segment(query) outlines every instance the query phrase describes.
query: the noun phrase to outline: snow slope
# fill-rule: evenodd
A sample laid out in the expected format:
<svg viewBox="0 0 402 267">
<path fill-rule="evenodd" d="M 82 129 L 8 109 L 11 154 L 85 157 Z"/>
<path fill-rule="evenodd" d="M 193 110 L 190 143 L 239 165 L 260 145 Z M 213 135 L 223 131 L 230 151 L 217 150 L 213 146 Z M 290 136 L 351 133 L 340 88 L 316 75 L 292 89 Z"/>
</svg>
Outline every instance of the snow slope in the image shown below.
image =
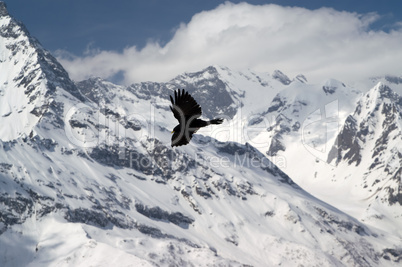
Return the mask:
<svg viewBox="0 0 402 267">
<path fill-rule="evenodd" d="M 342 178 L 349 183 L 351 187 L 360 188 L 351 194 L 357 196 L 366 203 L 366 209 L 359 218 L 390 230 L 402 236 L 400 225 L 402 210 L 402 192 L 401 167 L 402 149 L 401 145 L 402 137 L 402 98 L 389 87 L 383 84 L 379 83 L 364 95 L 360 99 L 354 112 L 346 119 L 345 124 L 338 137 L 337 141 L 329 153 L 328 161 L 337 165 L 334 181 Z M 385 220 L 395 221 L 392 228 L 382 221 Z M 349 178 L 358 175 L 363 179 L 355 180 Z"/>
<path fill-rule="evenodd" d="M 320 199 L 333 205 L 345 212 L 371 225 L 396 234 L 400 239 L 402 233 L 400 228 L 402 211 L 401 192 L 400 152 L 401 136 L 401 97 L 387 85 L 379 83 L 364 94 L 335 80 L 328 80 L 324 85 L 318 86 L 293 83 L 277 95 L 266 112 L 262 113 L 263 118 L 258 123 L 265 126 L 266 118 L 274 118 L 268 127 L 259 127 L 265 129 L 255 137 L 255 143 L 264 144 L 256 147 L 267 154 L 273 162 L 283 162 L 279 167 L 296 181 L 300 186 Z"/>
<path fill-rule="evenodd" d="M 0 124 L 8 127 L 1 127 L 0 134 L 1 140 L 11 140 L 29 134 L 33 128 L 52 104 L 53 99 L 52 97 L 57 88 L 61 88 L 73 95 L 80 97 L 73 83 L 69 80 L 68 75 L 51 54 L 42 48 L 38 41 L 31 37 L 23 24 L 9 16 L 4 3 L 2 3 L 2 15 L 0 18 L 0 84 Z"/>
</svg>

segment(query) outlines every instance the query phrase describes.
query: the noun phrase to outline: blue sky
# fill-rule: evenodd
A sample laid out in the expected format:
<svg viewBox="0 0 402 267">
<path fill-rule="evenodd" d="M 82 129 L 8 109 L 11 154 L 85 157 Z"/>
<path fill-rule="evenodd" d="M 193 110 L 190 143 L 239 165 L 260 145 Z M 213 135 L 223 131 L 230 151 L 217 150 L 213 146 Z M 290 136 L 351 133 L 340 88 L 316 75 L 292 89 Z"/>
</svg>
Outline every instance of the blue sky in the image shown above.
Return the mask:
<svg viewBox="0 0 402 267">
<path fill-rule="evenodd" d="M 10 14 L 25 24 L 29 30 L 46 48 L 54 53 L 70 73 L 73 78 L 78 80 L 91 76 L 99 76 L 110 79 L 120 75 L 123 83 L 128 83 L 146 80 L 167 80 L 184 71 L 193 71 L 212 64 L 221 64 L 236 68 L 251 68 L 259 71 L 280 69 L 293 75 L 298 72 L 315 77 L 331 74 L 331 69 L 335 76 L 344 77 L 333 70 L 342 67 L 342 57 L 327 59 L 339 62 L 325 72 L 319 71 L 319 61 L 304 68 L 302 62 L 326 54 L 321 50 L 317 55 L 310 52 L 304 58 L 290 59 L 300 45 L 289 46 L 294 36 L 298 36 L 297 42 L 305 45 L 304 49 L 310 46 L 297 32 L 298 25 L 291 23 L 302 18 L 301 24 L 317 15 L 316 19 L 299 28 L 298 32 L 306 29 L 306 37 L 316 44 L 315 38 L 320 39 L 318 34 L 322 29 L 325 35 L 329 35 L 328 42 L 313 49 L 318 50 L 328 47 L 328 52 L 332 54 L 331 44 L 336 43 L 331 38 L 352 38 L 353 32 L 349 30 L 347 25 L 342 25 L 345 21 L 351 24 L 350 28 L 358 32 L 365 31 L 365 36 L 350 41 L 352 46 L 362 45 L 362 41 L 371 30 L 379 35 L 367 41 L 378 47 L 366 50 L 366 54 L 373 54 L 374 49 L 380 49 L 380 42 L 386 42 L 390 38 L 391 51 L 394 51 L 402 26 L 402 1 L 396 0 L 373 1 L 329 0 L 302 1 L 298 0 L 268 1 L 251 0 L 246 1 L 249 5 L 236 5 L 242 1 L 232 0 L 230 4 L 224 1 L 210 0 L 153 0 L 141 1 L 119 0 L 5 0 Z M 261 57 L 245 51 L 249 45 L 238 37 L 242 35 L 252 41 L 270 46 L 275 36 L 285 43 L 276 43 L 277 48 L 286 46 L 290 55 L 284 49 L 261 51 L 266 56 L 265 61 L 271 64 L 264 64 L 256 59 Z M 283 19 L 283 25 L 294 25 L 294 32 L 286 27 L 282 37 L 268 30 L 280 25 Z M 265 10 L 267 14 L 282 14 L 274 22 L 259 17 L 259 10 Z M 224 16 L 229 16 L 219 32 L 214 30 L 212 20 L 220 21 Z M 255 30 L 254 34 L 267 37 L 248 36 L 248 32 L 241 31 L 240 28 Z M 236 62 L 231 58 L 244 52 L 245 57 Z M 161 72 L 167 66 L 176 66 L 162 74 L 151 73 L 157 71 Z M 207 39 L 213 41 L 205 47 L 201 46 Z M 276 51 L 283 54 L 283 61 L 276 56 Z M 354 67 L 358 67 L 375 61 L 366 61 Z M 324 20 L 321 30 L 314 24 L 321 24 L 320 20 Z M 190 42 L 196 42 L 191 49 L 186 45 Z M 331 7 L 325 12 L 319 10 L 323 7 Z M 387 38 L 380 39 L 382 33 L 388 34 Z M 238 21 L 230 20 L 234 13 Z M 336 50 L 345 49 L 339 43 Z M 284 41 L 285 32 L 290 39 Z M 224 34 L 226 39 L 216 39 Z M 201 26 L 211 23 L 210 28 Z M 247 23 L 238 23 L 243 18 Z M 224 41 L 230 49 L 225 49 Z M 363 59 L 364 55 L 353 59 Z M 201 36 L 193 37 L 198 34 L 202 30 Z M 327 27 L 334 27 L 333 32 Z M 396 30 L 398 37 L 393 36 Z M 262 47 L 252 47 L 256 50 Z M 193 65 L 189 59 L 194 59 Z M 352 50 L 351 55 L 356 53 Z"/>
</svg>

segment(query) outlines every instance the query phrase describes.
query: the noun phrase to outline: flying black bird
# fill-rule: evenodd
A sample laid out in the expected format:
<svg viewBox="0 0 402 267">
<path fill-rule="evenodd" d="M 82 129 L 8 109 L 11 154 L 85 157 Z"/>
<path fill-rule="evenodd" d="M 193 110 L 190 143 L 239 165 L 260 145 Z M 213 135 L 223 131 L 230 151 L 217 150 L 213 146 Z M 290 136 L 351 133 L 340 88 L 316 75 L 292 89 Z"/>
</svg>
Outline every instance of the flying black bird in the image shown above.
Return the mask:
<svg viewBox="0 0 402 267">
<path fill-rule="evenodd" d="M 175 118 L 180 122 L 172 131 L 171 147 L 185 145 L 189 143 L 194 133 L 195 133 L 202 127 L 207 126 L 211 124 L 221 124 L 223 121 L 223 119 L 214 119 L 209 121 L 205 121 L 198 118 L 203 114 L 201 108 L 191 95 L 183 89 L 181 91 L 179 90 L 174 92 L 174 100 L 171 95 L 170 98 L 172 105 L 170 108 L 173 113 Z"/>
</svg>

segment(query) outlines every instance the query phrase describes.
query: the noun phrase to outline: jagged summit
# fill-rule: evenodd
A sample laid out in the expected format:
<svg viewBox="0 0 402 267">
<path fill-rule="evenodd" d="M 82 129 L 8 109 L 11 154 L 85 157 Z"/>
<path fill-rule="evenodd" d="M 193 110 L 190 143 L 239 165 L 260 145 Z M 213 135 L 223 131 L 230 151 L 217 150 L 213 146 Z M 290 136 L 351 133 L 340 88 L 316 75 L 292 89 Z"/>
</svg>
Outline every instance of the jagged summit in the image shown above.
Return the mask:
<svg viewBox="0 0 402 267">
<path fill-rule="evenodd" d="M 4 5 L 5 13 L 0 28 L 0 36 L 5 37 L 4 43 L 6 43 L 6 49 L 13 51 L 12 55 L 15 57 L 23 54 L 22 58 L 18 58 L 18 60 L 25 60 L 26 55 L 32 59 L 36 56 L 36 62 L 32 62 L 31 64 L 38 63 L 40 64 L 41 70 L 47 80 L 48 86 L 52 89 L 59 86 L 81 100 L 84 100 L 78 92 L 65 69 L 61 65 L 53 56 L 51 53 L 44 48 L 37 39 L 31 36 L 28 30 L 23 23 L 18 21 L 8 14 L 5 4 Z M 22 44 L 22 47 L 16 48 Z M 30 80 L 26 80 L 27 84 Z M 18 45 L 14 42 L 19 42 Z M 18 55 L 18 52 L 23 52 Z M 32 55 L 33 52 L 36 55 Z"/>
<path fill-rule="evenodd" d="M 381 100 L 390 99 L 388 100 L 393 101 L 399 103 L 401 96 L 398 94 L 392 89 L 387 85 L 381 82 L 380 82 L 371 90 L 371 94 L 375 96 L 377 98 Z M 371 97 L 369 96 L 368 96 L 366 97 Z"/>
<path fill-rule="evenodd" d="M 0 30 L 0 49 L 2 52 L 0 58 L 0 123 L 3 125 L 10 125 L 10 127 L 0 129 L 0 140 L 11 140 L 30 133 L 35 125 L 40 121 L 45 114 L 54 114 L 56 102 L 62 101 L 55 96 L 63 94 L 62 91 L 67 92 L 79 101 L 84 100 L 74 84 L 69 78 L 68 74 L 53 56 L 46 50 L 42 46 L 36 39 L 31 36 L 24 25 L 16 20 L 8 14 L 5 3 L 3 1 L 1 5 Z M 58 111 L 61 114 L 60 107 Z"/>
<path fill-rule="evenodd" d="M 402 98 L 389 87 L 381 83 L 379 83 L 360 98 L 353 114 L 349 115 L 346 120 L 344 127 L 340 132 L 335 145 L 329 155 L 328 161 L 332 162 L 335 158 L 338 165 L 342 160 L 349 164 L 353 164 L 359 165 L 363 159 L 363 156 L 366 155 L 366 160 L 372 161 L 373 160 L 378 163 L 383 162 L 383 160 L 375 159 L 379 154 L 383 154 L 385 147 L 389 145 L 389 141 L 401 138 L 402 106 Z M 368 153 L 364 153 L 364 150 L 374 152 L 374 154 Z M 397 147 L 389 147 L 388 149 L 394 149 Z M 377 148 L 381 145 L 381 149 Z"/>
<path fill-rule="evenodd" d="M 303 75 L 301 74 L 299 74 L 293 79 L 302 83 L 306 83 L 308 82 L 307 78 Z"/>
<path fill-rule="evenodd" d="M 327 94 L 332 94 L 336 92 L 337 88 L 347 87 L 345 85 L 345 84 L 337 80 L 333 79 L 330 79 L 326 81 L 322 87 L 323 91 Z"/>
<path fill-rule="evenodd" d="M 303 188 L 307 188 L 314 195 L 329 202 L 363 220 L 383 229 L 391 229 L 400 235 L 400 216 L 402 208 L 402 185 L 401 181 L 402 149 L 402 106 L 401 96 L 394 91 L 394 87 L 380 82 L 369 90 L 363 87 L 363 93 L 336 80 L 330 78 L 321 85 L 291 83 L 277 94 L 266 111 L 262 112 L 258 118 L 249 123 L 254 127 L 266 127 L 267 131 L 263 131 L 254 138 L 260 144 L 266 144 L 266 152 L 271 160 L 285 158 L 288 165 L 281 168 L 286 172 Z"/>
<path fill-rule="evenodd" d="M 276 79 L 282 83 L 282 84 L 287 85 L 291 83 L 291 81 L 288 76 L 287 76 L 282 72 L 279 70 L 275 70 L 272 75 L 273 78 Z"/>
<path fill-rule="evenodd" d="M 361 97 L 357 103 L 355 111 L 347 117 L 345 123 L 338 136 L 334 145 L 328 155 L 328 162 L 336 164 L 339 170 L 337 174 L 340 180 L 346 179 L 351 187 L 360 187 L 362 195 L 370 196 L 366 199 L 369 203 L 366 213 L 367 219 L 376 220 L 380 218 L 375 210 L 380 206 L 385 210 L 388 205 L 394 205 L 399 206 L 393 213 L 391 210 L 388 216 L 397 218 L 399 216 L 397 210 L 400 210 L 402 203 L 402 184 L 401 177 L 402 151 L 402 97 L 388 86 L 382 83 L 379 83 Z M 348 173 L 358 174 L 362 174 L 362 180 L 354 180 L 349 178 Z"/>
</svg>

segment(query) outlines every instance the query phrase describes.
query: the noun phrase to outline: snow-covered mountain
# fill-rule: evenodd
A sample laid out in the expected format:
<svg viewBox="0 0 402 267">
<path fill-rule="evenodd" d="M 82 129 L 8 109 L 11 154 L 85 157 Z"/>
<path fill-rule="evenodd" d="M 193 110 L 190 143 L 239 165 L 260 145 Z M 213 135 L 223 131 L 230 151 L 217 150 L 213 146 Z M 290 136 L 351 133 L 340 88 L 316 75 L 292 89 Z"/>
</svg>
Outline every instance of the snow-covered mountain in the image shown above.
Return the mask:
<svg viewBox="0 0 402 267">
<path fill-rule="evenodd" d="M 217 66 L 209 67 L 199 72 L 181 74 L 167 83 L 146 82 L 124 87 L 96 78 L 74 83 L 62 67 L 28 32 L 22 23 L 9 16 L 4 3 L 0 1 L 0 87 L 1 119 L 0 147 L 0 266 L 36 266 L 41 265 L 84 266 L 269 266 L 319 265 L 378 266 L 394 265 L 402 258 L 401 239 L 391 232 L 373 227 L 318 199 L 299 187 L 287 173 L 286 165 L 280 165 L 265 154 L 272 140 L 283 140 L 284 150 L 277 150 L 278 154 L 291 151 L 292 131 L 267 130 L 262 123 L 271 115 L 283 114 L 290 120 L 282 120 L 292 126 L 298 122 L 304 130 L 302 116 L 308 118 L 314 107 L 313 95 L 330 103 L 335 99 L 346 99 L 344 113 L 350 113 L 360 94 L 332 79 L 321 87 L 306 84 L 308 80 L 300 74 L 292 80 L 279 71 L 269 74 L 256 73 L 251 70 L 240 72 Z M 205 117 L 223 117 L 227 120 L 221 126 L 200 131 L 187 146 L 174 149 L 170 147 L 170 130 L 177 124 L 169 109 L 169 97 L 177 87 L 187 89 L 202 105 Z M 340 156 L 330 167 L 339 168 L 346 161 Z M 307 136 L 308 146 L 313 146 L 313 137 Z M 282 127 L 278 118 L 273 128 Z M 334 141 L 338 132 L 333 131 L 330 136 Z M 392 150 L 390 142 L 383 151 Z M 395 138 L 394 132 L 390 131 L 388 138 Z M 287 112 L 284 102 L 290 103 Z M 326 110 L 333 111 L 331 104 Z"/>
<path fill-rule="evenodd" d="M 394 231 L 402 234 L 400 227 L 402 208 L 402 174 L 401 170 L 402 158 L 402 142 L 402 98 L 386 85 L 380 83 L 365 94 L 359 99 L 355 111 L 347 117 L 334 145 L 328 155 L 328 162 L 333 163 L 337 166 L 336 179 L 347 181 L 351 186 L 359 188 L 359 193 L 354 195 L 363 196 L 367 204 L 367 208 L 361 219 L 378 221 L 376 223 L 381 224 L 385 216 L 389 219 L 397 219 L 397 224 Z M 360 179 L 356 180 L 351 178 L 358 175 Z"/>
<path fill-rule="evenodd" d="M 277 156 L 279 151 L 283 151 L 295 149 L 296 143 L 310 153 L 316 153 L 319 158 L 320 151 L 324 152 L 328 143 L 335 138 L 338 131 L 338 125 L 341 121 L 340 118 L 351 112 L 357 97 L 361 94 L 357 90 L 347 87 L 342 83 L 336 80 L 330 79 L 323 83 L 323 85 L 312 85 L 295 81 L 286 88 L 279 92 L 265 111 L 260 114 L 260 120 L 255 122 L 258 127 L 265 128 L 268 124 L 267 131 L 270 136 L 268 143 L 269 144 L 267 154 L 271 156 Z M 261 134 L 266 137 L 266 132 L 262 130 Z M 293 150 L 291 154 L 297 154 Z"/>
<path fill-rule="evenodd" d="M 363 221 L 374 226 L 394 233 L 401 239 L 402 207 L 401 203 L 402 177 L 400 169 L 401 163 L 401 97 L 391 87 L 395 87 L 399 91 L 397 84 L 386 79 L 373 79 L 379 83 L 371 89 L 358 90 L 351 88 L 336 80 L 329 80 L 322 85 L 311 85 L 294 82 L 277 94 L 266 111 L 262 113 L 256 125 L 263 129 L 253 140 L 257 144 L 262 144 L 260 151 L 265 152 L 273 162 L 286 162 L 278 166 L 297 183 L 310 193 Z"/>
<path fill-rule="evenodd" d="M 81 100 L 80 96 L 75 86 L 68 77 L 68 75 L 62 67 L 51 54 L 42 48 L 38 41 L 29 35 L 23 24 L 9 16 L 4 4 L 2 2 L 1 7 L 0 28 L 1 26 L 0 37 L 0 96 L 0 124 L 8 127 L 1 127 L 0 134 L 1 140 L 12 140 L 23 135 L 29 134 L 34 126 L 39 122 L 44 113 L 48 112 L 52 107 L 55 92 L 59 88 L 61 88 L 73 96 Z"/>
</svg>

